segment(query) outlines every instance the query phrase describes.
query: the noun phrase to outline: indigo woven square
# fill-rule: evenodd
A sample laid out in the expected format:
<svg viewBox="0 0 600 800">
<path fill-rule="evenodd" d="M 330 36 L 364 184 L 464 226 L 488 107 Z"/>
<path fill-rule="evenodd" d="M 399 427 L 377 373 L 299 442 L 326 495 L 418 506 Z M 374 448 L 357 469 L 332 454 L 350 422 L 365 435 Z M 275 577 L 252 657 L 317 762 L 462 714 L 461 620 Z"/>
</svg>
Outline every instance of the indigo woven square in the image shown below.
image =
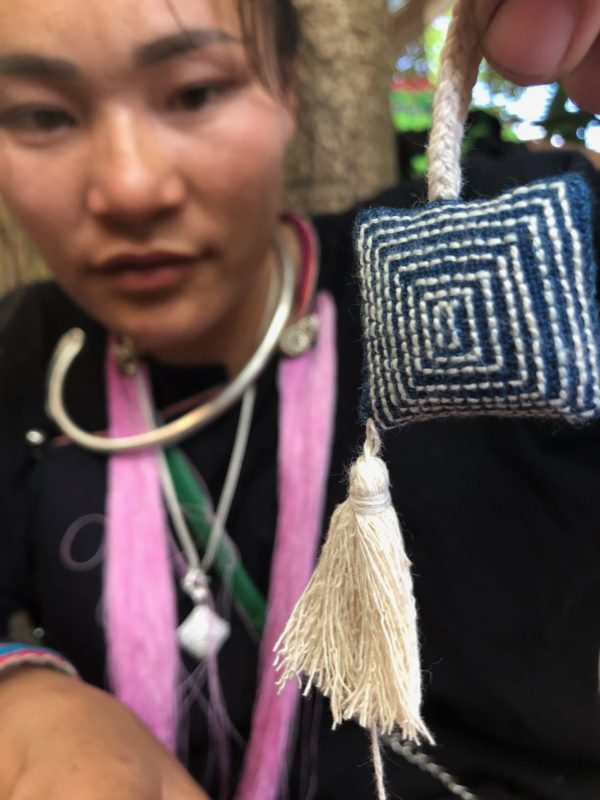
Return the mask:
<svg viewBox="0 0 600 800">
<path fill-rule="evenodd" d="M 384 430 L 416 419 L 456 415 L 562 416 L 578 421 L 600 416 L 599 358 L 600 324 L 595 300 L 596 286 L 590 191 L 579 175 L 567 175 L 521 187 L 493 199 L 472 202 L 440 201 L 418 210 L 378 209 L 363 212 L 356 221 L 356 239 L 363 301 L 364 377 L 360 416 L 373 418 Z"/>
</svg>

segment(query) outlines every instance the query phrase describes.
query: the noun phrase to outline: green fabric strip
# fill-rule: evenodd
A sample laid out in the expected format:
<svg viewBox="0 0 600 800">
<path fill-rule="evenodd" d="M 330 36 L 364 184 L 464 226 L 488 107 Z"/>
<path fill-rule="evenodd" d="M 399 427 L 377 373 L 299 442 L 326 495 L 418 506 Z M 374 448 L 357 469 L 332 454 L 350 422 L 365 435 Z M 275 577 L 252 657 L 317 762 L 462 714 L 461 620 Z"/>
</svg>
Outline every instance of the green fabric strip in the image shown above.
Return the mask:
<svg viewBox="0 0 600 800">
<path fill-rule="evenodd" d="M 266 601 L 244 568 L 235 547 L 227 537 L 223 536 L 217 548 L 212 567 L 223 583 L 229 587 L 237 609 L 249 622 L 258 635 L 262 636 L 265 624 L 267 606 Z M 206 548 L 210 539 L 211 526 L 207 518 L 207 502 L 184 453 L 177 446 L 165 449 L 165 455 L 179 502 L 190 526 L 191 531 L 202 548 Z"/>
</svg>

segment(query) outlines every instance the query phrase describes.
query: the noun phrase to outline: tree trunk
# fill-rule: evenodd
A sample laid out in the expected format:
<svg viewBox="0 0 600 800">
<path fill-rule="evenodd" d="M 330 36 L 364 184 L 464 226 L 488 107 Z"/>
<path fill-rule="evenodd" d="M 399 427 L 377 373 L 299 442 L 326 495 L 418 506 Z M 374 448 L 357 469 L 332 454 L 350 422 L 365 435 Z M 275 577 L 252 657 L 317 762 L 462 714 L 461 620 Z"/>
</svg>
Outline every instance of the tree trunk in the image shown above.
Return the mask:
<svg viewBox="0 0 600 800">
<path fill-rule="evenodd" d="M 346 208 L 359 199 L 368 197 L 396 181 L 395 143 L 389 108 L 389 89 L 393 68 L 390 18 L 386 0 L 297 0 L 303 29 L 303 42 L 299 67 L 298 134 L 290 152 L 287 175 L 287 207 L 304 212 L 336 211 Z"/>
</svg>

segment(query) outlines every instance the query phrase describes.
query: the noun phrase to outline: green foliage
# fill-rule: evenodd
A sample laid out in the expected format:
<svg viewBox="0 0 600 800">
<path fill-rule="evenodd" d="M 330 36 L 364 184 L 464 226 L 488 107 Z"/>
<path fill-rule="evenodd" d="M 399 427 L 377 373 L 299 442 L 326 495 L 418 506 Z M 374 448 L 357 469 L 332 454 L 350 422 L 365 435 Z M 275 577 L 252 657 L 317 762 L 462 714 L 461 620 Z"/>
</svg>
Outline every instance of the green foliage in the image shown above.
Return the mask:
<svg viewBox="0 0 600 800">
<path fill-rule="evenodd" d="M 427 89 L 415 91 L 400 88 L 391 91 L 391 108 L 394 125 L 397 131 L 425 131 L 431 129 L 432 117 L 433 89 Z"/>
<path fill-rule="evenodd" d="M 427 173 L 428 161 L 427 153 L 423 153 L 415 156 L 411 159 L 411 167 L 412 173 L 410 178 L 414 180 L 424 177 Z"/>
<path fill-rule="evenodd" d="M 442 51 L 445 39 L 449 15 L 443 15 L 425 30 L 422 41 L 424 52 L 428 67 L 428 75 L 430 82 L 434 85 L 437 83 Z"/>
<path fill-rule="evenodd" d="M 568 142 L 579 142 L 585 138 L 585 132 L 591 126 L 600 124 L 599 118 L 578 109 L 569 101 L 560 87 L 556 84 L 546 113 L 541 120 L 524 120 L 509 111 L 510 106 L 521 97 L 526 90 L 506 80 L 491 68 L 487 62 L 482 62 L 475 92 L 476 106 L 493 114 L 500 121 L 502 128 L 502 138 L 508 141 L 519 141 L 518 131 L 520 122 L 526 121 L 538 125 L 548 139 L 557 135 Z M 408 46 L 398 61 L 398 76 L 404 78 L 408 77 L 427 78 L 432 86 L 436 84 L 443 46 L 450 18 L 450 12 L 437 18 L 426 30 L 421 40 Z M 411 91 L 397 91 L 392 93 L 392 112 L 397 131 L 422 131 L 431 125 L 431 93 Z M 469 135 L 471 141 L 476 138 L 477 131 L 472 131 Z"/>
</svg>

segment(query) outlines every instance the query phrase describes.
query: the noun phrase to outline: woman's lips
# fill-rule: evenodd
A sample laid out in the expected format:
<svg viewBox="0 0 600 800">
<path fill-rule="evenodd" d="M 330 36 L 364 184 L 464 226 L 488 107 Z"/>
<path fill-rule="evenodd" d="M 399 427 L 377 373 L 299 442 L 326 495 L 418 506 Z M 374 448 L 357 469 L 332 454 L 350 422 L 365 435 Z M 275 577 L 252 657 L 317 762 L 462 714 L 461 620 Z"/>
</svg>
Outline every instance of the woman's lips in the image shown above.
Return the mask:
<svg viewBox="0 0 600 800">
<path fill-rule="evenodd" d="M 93 271 L 103 279 L 108 281 L 116 288 L 122 291 L 135 292 L 154 292 L 173 288 L 183 281 L 193 264 L 197 263 L 197 257 L 165 252 L 155 252 L 146 254 L 119 254 L 102 261 Z"/>
</svg>

